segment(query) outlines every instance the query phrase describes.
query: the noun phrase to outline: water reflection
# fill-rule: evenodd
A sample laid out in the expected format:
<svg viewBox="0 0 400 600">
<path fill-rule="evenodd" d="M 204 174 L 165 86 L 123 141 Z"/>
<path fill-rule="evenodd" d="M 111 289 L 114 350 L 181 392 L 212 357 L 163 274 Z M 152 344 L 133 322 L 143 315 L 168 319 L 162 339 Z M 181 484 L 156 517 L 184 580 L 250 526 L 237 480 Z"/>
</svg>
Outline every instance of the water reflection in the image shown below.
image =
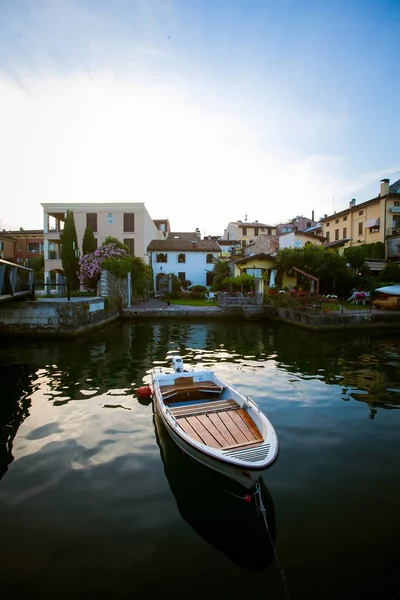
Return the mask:
<svg viewBox="0 0 400 600">
<path fill-rule="evenodd" d="M 1 391 L 0 414 L 0 480 L 8 470 L 8 466 L 14 459 L 12 452 L 13 444 L 14 439 L 21 424 L 28 416 L 31 403 L 28 397 L 32 390 L 31 377 L 29 367 L 25 365 L 12 364 L 2 366 L 0 363 L 0 381 Z"/>
<path fill-rule="evenodd" d="M 254 495 L 250 503 L 245 502 L 244 497 L 246 490 L 193 460 L 177 446 L 169 435 L 157 413 L 154 412 L 154 422 L 156 437 L 168 482 L 175 497 L 180 515 L 200 536 L 240 567 L 255 571 L 265 570 L 273 561 L 274 553 L 273 545 L 275 538 L 275 512 L 272 499 L 262 479 L 260 481 L 263 502 L 266 510 L 269 536 L 261 514 L 259 514 Z"/>
</svg>

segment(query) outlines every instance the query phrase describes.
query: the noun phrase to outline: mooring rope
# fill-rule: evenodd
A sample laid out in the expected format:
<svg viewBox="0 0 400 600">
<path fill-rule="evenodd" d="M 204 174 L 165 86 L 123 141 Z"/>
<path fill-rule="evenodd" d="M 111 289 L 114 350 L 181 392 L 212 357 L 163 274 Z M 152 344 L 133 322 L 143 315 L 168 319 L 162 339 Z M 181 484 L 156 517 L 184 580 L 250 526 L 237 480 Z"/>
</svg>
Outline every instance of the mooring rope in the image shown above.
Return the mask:
<svg viewBox="0 0 400 600">
<path fill-rule="evenodd" d="M 263 517 L 265 525 L 268 535 L 274 554 L 278 568 L 281 574 L 284 590 L 287 598 L 290 600 L 291 597 L 287 586 L 286 579 L 283 566 L 280 562 L 278 555 L 275 548 L 268 525 L 266 514 L 266 510 L 262 501 L 261 488 L 259 482 L 256 482 L 256 492 L 259 504 L 259 509 Z"/>
</svg>

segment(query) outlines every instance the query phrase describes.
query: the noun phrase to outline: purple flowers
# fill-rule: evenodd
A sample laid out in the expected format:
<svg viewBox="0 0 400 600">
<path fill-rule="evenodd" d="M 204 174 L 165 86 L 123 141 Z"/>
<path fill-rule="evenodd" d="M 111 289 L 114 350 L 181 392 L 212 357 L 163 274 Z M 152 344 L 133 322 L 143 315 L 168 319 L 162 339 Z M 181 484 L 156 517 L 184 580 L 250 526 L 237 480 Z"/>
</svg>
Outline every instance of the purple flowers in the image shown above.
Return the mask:
<svg viewBox="0 0 400 600">
<path fill-rule="evenodd" d="M 79 260 L 79 269 L 78 276 L 81 284 L 88 290 L 95 290 L 97 282 L 100 278 L 102 267 L 104 260 L 111 257 L 114 258 L 124 258 L 128 256 L 128 254 L 124 249 L 118 248 L 115 244 L 110 243 L 101 246 L 93 253 L 85 255 Z"/>
</svg>

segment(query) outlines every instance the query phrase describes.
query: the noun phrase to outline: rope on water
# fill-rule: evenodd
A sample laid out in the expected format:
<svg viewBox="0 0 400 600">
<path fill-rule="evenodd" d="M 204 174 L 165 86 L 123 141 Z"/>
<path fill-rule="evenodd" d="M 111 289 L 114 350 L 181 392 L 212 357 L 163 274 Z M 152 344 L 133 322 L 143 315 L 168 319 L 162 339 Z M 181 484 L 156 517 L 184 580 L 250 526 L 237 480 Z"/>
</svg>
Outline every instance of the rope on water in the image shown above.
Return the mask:
<svg viewBox="0 0 400 600">
<path fill-rule="evenodd" d="M 272 539 L 268 525 L 266 514 L 266 510 L 262 501 L 261 488 L 259 482 L 257 482 L 255 488 L 256 486 L 256 493 L 258 501 L 258 507 L 263 517 L 265 525 L 268 535 L 274 554 L 277 566 L 281 574 L 284 590 L 287 598 L 290 600 L 291 597 L 287 586 L 286 579 L 283 566 L 281 564 Z"/>
</svg>

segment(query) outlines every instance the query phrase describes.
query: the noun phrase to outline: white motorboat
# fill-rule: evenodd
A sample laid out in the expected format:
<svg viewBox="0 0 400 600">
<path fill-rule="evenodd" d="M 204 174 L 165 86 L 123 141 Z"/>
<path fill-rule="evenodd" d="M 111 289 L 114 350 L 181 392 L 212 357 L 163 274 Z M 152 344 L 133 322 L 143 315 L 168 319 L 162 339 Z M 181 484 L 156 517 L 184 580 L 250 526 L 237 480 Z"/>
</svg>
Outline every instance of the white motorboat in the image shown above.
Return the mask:
<svg viewBox="0 0 400 600">
<path fill-rule="evenodd" d="M 279 449 L 278 439 L 274 427 L 254 401 L 243 395 L 231 385 L 220 379 L 214 372 L 204 369 L 185 372 L 181 356 L 176 356 L 172 358 L 173 368 L 168 372 L 161 368 L 154 368 L 152 372 L 152 393 L 157 411 L 172 438 L 182 450 L 201 463 L 230 478 L 250 489 L 260 477 L 262 472 L 273 464 L 277 458 Z"/>
</svg>

